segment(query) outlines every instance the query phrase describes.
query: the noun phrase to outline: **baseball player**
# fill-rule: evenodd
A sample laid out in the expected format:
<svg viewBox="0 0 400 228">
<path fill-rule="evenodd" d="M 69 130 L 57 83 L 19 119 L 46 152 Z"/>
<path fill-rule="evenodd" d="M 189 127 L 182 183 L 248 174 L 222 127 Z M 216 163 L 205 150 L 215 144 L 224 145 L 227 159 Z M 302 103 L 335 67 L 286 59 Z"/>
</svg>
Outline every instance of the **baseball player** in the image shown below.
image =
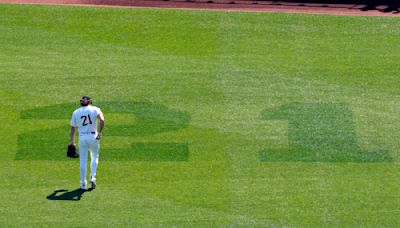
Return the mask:
<svg viewBox="0 0 400 228">
<path fill-rule="evenodd" d="M 76 128 L 78 128 L 79 138 L 80 166 L 80 189 L 86 189 L 87 183 L 86 178 L 86 174 L 88 155 L 88 151 L 90 151 L 91 162 L 90 177 L 91 188 L 96 188 L 96 171 L 98 164 L 98 160 L 100 145 L 100 141 L 102 133 L 104 126 L 104 118 L 103 114 L 99 108 L 92 105 L 92 99 L 87 96 L 83 96 L 80 102 L 81 107 L 77 109 L 73 112 L 71 121 L 70 122 L 71 127 L 70 134 L 70 145 L 75 145 Z M 99 126 L 97 126 L 97 121 L 99 122 Z"/>
</svg>

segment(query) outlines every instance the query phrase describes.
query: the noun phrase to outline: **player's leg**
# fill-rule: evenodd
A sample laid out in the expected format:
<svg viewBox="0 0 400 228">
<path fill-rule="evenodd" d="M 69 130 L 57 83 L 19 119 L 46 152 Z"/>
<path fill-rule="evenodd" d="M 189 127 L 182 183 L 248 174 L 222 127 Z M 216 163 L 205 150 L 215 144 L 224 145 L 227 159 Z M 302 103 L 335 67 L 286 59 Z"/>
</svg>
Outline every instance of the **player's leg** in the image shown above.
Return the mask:
<svg viewBox="0 0 400 228">
<path fill-rule="evenodd" d="M 96 187 L 96 171 L 98 166 L 99 160 L 99 156 L 100 144 L 98 140 L 95 140 L 91 142 L 90 146 L 91 162 L 91 166 L 90 181 L 92 185 L 92 189 Z"/>
<path fill-rule="evenodd" d="M 88 156 L 88 144 L 86 140 L 83 139 L 79 141 L 80 163 L 80 180 L 81 188 L 86 188 L 87 184 L 86 177 L 86 171 Z"/>
</svg>

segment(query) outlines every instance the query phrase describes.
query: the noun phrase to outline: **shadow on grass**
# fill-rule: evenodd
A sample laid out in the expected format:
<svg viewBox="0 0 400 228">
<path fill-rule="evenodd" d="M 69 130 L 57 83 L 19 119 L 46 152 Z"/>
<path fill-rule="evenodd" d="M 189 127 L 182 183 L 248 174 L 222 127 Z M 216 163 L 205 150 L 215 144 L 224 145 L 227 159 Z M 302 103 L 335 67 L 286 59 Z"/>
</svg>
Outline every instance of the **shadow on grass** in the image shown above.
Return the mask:
<svg viewBox="0 0 400 228">
<path fill-rule="evenodd" d="M 383 13 L 387 13 L 400 14 L 400 1 L 396 0 L 296 0 L 274 1 L 268 1 L 262 2 L 265 0 L 261 0 L 254 2 L 260 5 L 271 5 L 286 6 L 305 7 L 303 6 L 319 8 L 323 7 L 329 9 L 348 9 L 364 11 L 378 11 Z M 233 0 L 232 2 L 239 4 L 240 3 Z M 241 4 L 244 4 L 242 0 Z"/>
<path fill-rule="evenodd" d="M 78 189 L 71 191 L 70 191 L 63 189 L 54 191 L 53 193 L 46 197 L 49 200 L 62 200 L 77 201 L 81 200 L 82 197 L 85 192 L 89 192 L 93 190 L 92 188 L 86 189 L 88 190 L 78 188 Z"/>
</svg>

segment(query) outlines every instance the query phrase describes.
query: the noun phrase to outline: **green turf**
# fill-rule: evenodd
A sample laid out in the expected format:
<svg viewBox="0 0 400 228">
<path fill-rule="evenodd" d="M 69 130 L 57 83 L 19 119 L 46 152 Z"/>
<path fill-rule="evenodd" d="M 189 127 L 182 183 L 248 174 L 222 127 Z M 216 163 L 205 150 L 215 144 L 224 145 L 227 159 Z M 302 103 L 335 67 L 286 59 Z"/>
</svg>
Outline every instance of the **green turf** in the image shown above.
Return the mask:
<svg viewBox="0 0 400 228">
<path fill-rule="evenodd" d="M 107 128 L 107 136 L 121 137 L 148 136 L 179 130 L 187 127 L 190 121 L 190 117 L 188 113 L 171 110 L 161 105 L 153 104 L 148 101 L 138 101 L 122 102 L 118 101 L 110 102 L 97 102 L 96 104 L 106 113 L 114 115 L 115 123 Z M 33 159 L 46 160 L 61 160 L 65 159 L 65 155 L 59 153 L 65 146 L 65 132 L 68 131 L 68 127 L 58 127 L 49 129 L 33 131 L 18 136 L 18 149 L 16 157 L 19 160 L 29 160 Z M 162 143 L 147 142 L 145 143 L 135 143 L 130 146 L 123 148 L 107 148 L 101 151 L 104 153 L 103 159 L 120 160 L 170 161 L 187 161 L 189 156 L 188 145 L 180 143 Z M 57 119 L 64 120 L 70 118 L 70 113 L 66 110 L 76 110 L 76 102 L 32 109 L 21 112 L 20 119 L 41 119 L 48 120 Z"/>
<path fill-rule="evenodd" d="M 400 151 L 400 30 L 398 17 L 362 17 L 265 13 L 218 12 L 150 9 L 88 8 L 82 7 L 10 5 L 1 4 L 0 9 L 0 185 L 0 226 L 96 227 L 101 226 L 155 227 L 166 226 L 189 227 L 386 227 L 399 227 Z M 92 191 L 79 191 L 79 162 L 65 158 L 70 117 L 81 95 L 90 95 L 105 114 L 106 126 L 102 140 L 98 173 L 98 188 Z"/>
<path fill-rule="evenodd" d="M 392 159 L 388 151 L 364 151 L 359 148 L 352 118 L 352 111 L 347 105 L 326 103 L 307 104 L 303 103 L 296 103 L 273 108 L 272 110 L 268 109 L 264 113 L 265 120 L 286 120 L 288 123 L 288 148 L 285 149 L 273 150 L 264 149 L 261 153 L 261 159 L 265 161 L 302 161 L 335 162 L 391 162 Z"/>
</svg>

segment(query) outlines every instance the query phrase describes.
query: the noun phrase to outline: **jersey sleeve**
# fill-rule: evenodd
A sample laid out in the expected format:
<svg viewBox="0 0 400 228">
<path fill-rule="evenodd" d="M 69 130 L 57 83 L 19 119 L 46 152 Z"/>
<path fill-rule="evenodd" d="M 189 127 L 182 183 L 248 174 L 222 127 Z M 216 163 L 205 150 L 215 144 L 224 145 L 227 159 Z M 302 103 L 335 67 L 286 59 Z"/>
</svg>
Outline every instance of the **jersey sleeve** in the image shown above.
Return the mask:
<svg viewBox="0 0 400 228">
<path fill-rule="evenodd" d="M 100 108 L 97 108 L 97 111 L 96 116 L 100 115 L 102 112 Z"/>
<path fill-rule="evenodd" d="M 75 117 L 75 111 L 72 115 L 71 121 L 70 122 L 70 126 L 75 127 L 79 126 L 78 125 L 78 124 Z"/>
</svg>

